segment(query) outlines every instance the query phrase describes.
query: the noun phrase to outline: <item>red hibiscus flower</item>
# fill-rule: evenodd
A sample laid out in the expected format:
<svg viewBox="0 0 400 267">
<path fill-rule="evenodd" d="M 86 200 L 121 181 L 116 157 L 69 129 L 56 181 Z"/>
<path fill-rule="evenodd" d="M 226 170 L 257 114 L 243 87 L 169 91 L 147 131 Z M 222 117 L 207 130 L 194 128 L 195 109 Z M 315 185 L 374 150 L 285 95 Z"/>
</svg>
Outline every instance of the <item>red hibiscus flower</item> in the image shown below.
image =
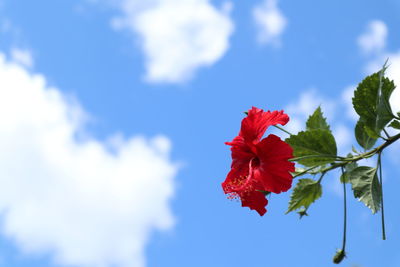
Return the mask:
<svg viewBox="0 0 400 267">
<path fill-rule="evenodd" d="M 248 112 L 247 117 L 242 120 L 241 129 L 238 136 L 234 138 L 232 142 L 226 142 L 226 144 L 231 146 L 232 158 L 232 162 L 231 169 L 222 185 L 224 192 L 230 196 L 227 198 L 240 198 L 243 206 L 257 211 L 262 216 L 267 212 L 265 207 L 268 203 L 263 191 L 275 193 L 279 193 L 287 191 L 292 186 L 292 176 L 289 172 L 295 172 L 294 163 L 288 161 L 293 155 L 293 151 L 291 147 L 277 136 L 272 134 L 265 138 L 261 139 L 265 132 L 269 126 L 278 124 L 285 125 L 289 120 L 289 116 L 281 111 L 265 112 L 261 109 L 253 107 Z"/>
</svg>

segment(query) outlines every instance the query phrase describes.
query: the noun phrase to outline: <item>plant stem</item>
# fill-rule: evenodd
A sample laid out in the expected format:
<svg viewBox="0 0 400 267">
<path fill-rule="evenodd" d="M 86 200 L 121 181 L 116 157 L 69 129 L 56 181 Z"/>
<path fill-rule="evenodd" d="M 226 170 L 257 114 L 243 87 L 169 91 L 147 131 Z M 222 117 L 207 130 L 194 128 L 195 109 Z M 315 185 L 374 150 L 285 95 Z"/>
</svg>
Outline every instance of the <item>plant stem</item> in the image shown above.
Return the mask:
<svg viewBox="0 0 400 267">
<path fill-rule="evenodd" d="M 379 177 L 381 188 L 381 216 L 382 234 L 382 239 L 385 240 L 386 240 L 385 226 L 384 213 L 384 208 L 383 195 L 383 191 L 382 174 L 382 170 L 381 155 L 381 151 L 378 155 L 378 163 L 379 173 Z"/>
<path fill-rule="evenodd" d="M 320 158 L 335 159 L 343 161 L 348 159 L 343 157 L 337 156 L 335 156 L 327 154 L 325 155 L 308 155 L 304 156 L 296 157 L 289 159 L 289 161 L 297 161 L 305 159 L 314 158 Z"/>
<path fill-rule="evenodd" d="M 323 172 L 317 182 L 320 184 L 323 178 L 326 173 L 327 172 Z"/>
<path fill-rule="evenodd" d="M 346 241 L 347 222 L 347 203 L 346 188 L 346 184 L 347 183 L 343 182 L 343 186 L 344 202 L 344 214 L 343 231 L 343 236 L 342 251 L 345 251 Z M 341 169 L 342 171 L 342 175 L 344 172 L 343 167 Z"/>
<path fill-rule="evenodd" d="M 385 134 L 387 138 L 391 138 L 391 137 L 385 129 L 383 129 L 383 131 Z"/>
<path fill-rule="evenodd" d="M 332 163 L 330 167 L 321 170 L 321 172 L 327 172 L 334 169 L 341 167 L 343 167 L 348 164 L 350 163 L 360 161 L 358 160 L 369 158 L 375 155 L 380 153 L 387 147 L 393 143 L 400 139 L 400 134 L 398 134 L 390 138 L 384 143 L 376 148 L 352 158 L 346 158 L 341 161 L 345 161 L 344 162 L 336 163 Z"/>
<path fill-rule="evenodd" d="M 303 175 L 316 168 L 319 167 L 318 165 L 316 166 L 314 166 L 307 169 L 293 176 L 293 178 L 295 178 Z"/>
<path fill-rule="evenodd" d="M 338 250 L 337 251 L 333 258 L 333 263 L 338 264 L 343 260 L 346 255 L 345 248 L 346 244 L 346 240 L 347 214 L 346 187 L 345 183 L 343 183 L 344 203 L 344 207 L 343 212 L 344 210 L 344 217 L 343 215 L 344 220 L 343 229 L 343 238 L 342 249 Z M 341 167 L 342 174 L 343 176 L 344 171 L 343 167 Z"/>
<path fill-rule="evenodd" d="M 293 134 L 283 128 L 279 126 L 275 125 L 272 126 L 284 132 L 289 135 L 291 135 Z"/>
<path fill-rule="evenodd" d="M 366 159 L 371 157 L 382 152 L 385 148 L 389 146 L 393 143 L 400 139 L 400 133 L 387 139 L 384 143 L 377 147 L 371 150 L 361 154 L 355 157 L 351 157 L 327 156 L 332 158 L 336 158 L 339 159 L 328 167 L 320 170 L 316 173 L 325 173 L 334 169 L 343 167 L 350 163 L 356 162 L 362 159 Z M 320 165 L 316 165 L 305 170 L 293 176 L 295 178 L 303 175 L 314 169 L 322 166 Z M 322 155 L 308 155 L 310 156 L 299 157 L 290 159 L 290 161 L 296 161 L 300 159 L 307 158 L 318 158 Z"/>
</svg>

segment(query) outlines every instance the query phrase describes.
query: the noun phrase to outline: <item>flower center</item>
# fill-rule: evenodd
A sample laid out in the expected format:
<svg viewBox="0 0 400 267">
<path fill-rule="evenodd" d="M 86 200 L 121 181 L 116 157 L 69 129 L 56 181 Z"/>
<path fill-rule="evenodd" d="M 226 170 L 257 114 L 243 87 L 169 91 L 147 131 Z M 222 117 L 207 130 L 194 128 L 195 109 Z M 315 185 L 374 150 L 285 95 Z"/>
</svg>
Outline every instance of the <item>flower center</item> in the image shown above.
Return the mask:
<svg viewBox="0 0 400 267">
<path fill-rule="evenodd" d="M 252 172 L 252 169 L 260 166 L 260 159 L 258 157 L 254 157 L 250 162 L 249 167 L 249 173 Z"/>
<path fill-rule="evenodd" d="M 230 192 L 228 195 L 228 199 L 238 199 L 241 195 L 254 191 L 254 187 L 252 182 L 253 170 L 253 169 L 258 167 L 260 165 L 260 161 L 259 158 L 255 157 L 249 161 L 248 171 L 248 175 L 242 175 L 231 181 L 230 185 L 230 189 L 235 192 Z"/>
</svg>

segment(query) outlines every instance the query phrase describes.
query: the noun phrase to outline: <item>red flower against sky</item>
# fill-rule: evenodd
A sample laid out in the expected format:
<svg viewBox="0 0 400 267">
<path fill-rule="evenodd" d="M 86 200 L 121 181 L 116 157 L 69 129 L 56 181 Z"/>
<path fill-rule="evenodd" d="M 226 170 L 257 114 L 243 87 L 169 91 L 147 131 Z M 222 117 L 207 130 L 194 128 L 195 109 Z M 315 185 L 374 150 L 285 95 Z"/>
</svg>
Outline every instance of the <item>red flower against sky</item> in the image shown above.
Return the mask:
<svg viewBox="0 0 400 267">
<path fill-rule="evenodd" d="M 242 120 L 241 129 L 238 136 L 234 138 L 232 142 L 226 142 L 226 144 L 231 146 L 232 158 L 232 162 L 231 169 L 222 185 L 224 192 L 229 195 L 229 198 L 240 198 L 243 206 L 257 211 L 262 217 L 266 212 L 265 206 L 269 203 L 262 191 L 276 193 L 280 193 L 289 190 L 292 184 L 292 176 L 290 172 L 295 172 L 294 163 L 288 161 L 293 155 L 293 151 L 291 147 L 277 136 L 272 134 L 261 140 L 262 137 L 269 126 L 278 124 L 285 125 L 289 120 L 289 116 L 281 111 L 265 112 L 261 109 L 253 107 L 248 112 L 247 117 Z"/>
</svg>

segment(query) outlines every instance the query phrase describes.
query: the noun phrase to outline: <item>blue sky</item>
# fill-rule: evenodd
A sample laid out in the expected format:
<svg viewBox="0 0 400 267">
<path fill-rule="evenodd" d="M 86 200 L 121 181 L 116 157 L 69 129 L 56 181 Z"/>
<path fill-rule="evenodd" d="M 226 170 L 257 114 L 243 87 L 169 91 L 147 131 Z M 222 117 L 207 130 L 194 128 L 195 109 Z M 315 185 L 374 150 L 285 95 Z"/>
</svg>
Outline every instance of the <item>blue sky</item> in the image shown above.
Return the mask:
<svg viewBox="0 0 400 267">
<path fill-rule="evenodd" d="M 366 74 L 378 68 L 388 57 L 391 64 L 388 75 L 400 83 L 400 3 L 396 1 L 280 1 L 268 0 L 246 1 L 176 0 L 99 0 L 41 1 L 0 0 L 0 163 L 0 209 L 1 213 L 0 266 L 155 267 L 253 267 L 332 266 L 331 259 L 336 249 L 341 247 L 342 223 L 342 194 L 335 173 L 323 179 L 323 197 L 310 208 L 310 216 L 300 220 L 296 214 L 284 215 L 290 193 L 272 196 L 264 217 L 227 199 L 220 186 L 229 170 L 231 153 L 225 143 L 238 133 L 243 112 L 253 106 L 269 110 L 285 110 L 292 119 L 286 128 L 297 131 L 311 111 L 321 104 L 338 139 L 339 149 L 344 155 L 351 148 L 354 119 L 349 103 L 352 89 Z M 399 267 L 400 217 L 398 211 L 398 146 L 384 154 L 385 204 L 388 241 L 381 241 L 380 215 L 372 216 L 367 208 L 353 198 L 349 190 L 348 257 L 341 265 L 348 267 Z M 391 102 L 400 111 L 400 98 L 397 93 Z"/>
</svg>

